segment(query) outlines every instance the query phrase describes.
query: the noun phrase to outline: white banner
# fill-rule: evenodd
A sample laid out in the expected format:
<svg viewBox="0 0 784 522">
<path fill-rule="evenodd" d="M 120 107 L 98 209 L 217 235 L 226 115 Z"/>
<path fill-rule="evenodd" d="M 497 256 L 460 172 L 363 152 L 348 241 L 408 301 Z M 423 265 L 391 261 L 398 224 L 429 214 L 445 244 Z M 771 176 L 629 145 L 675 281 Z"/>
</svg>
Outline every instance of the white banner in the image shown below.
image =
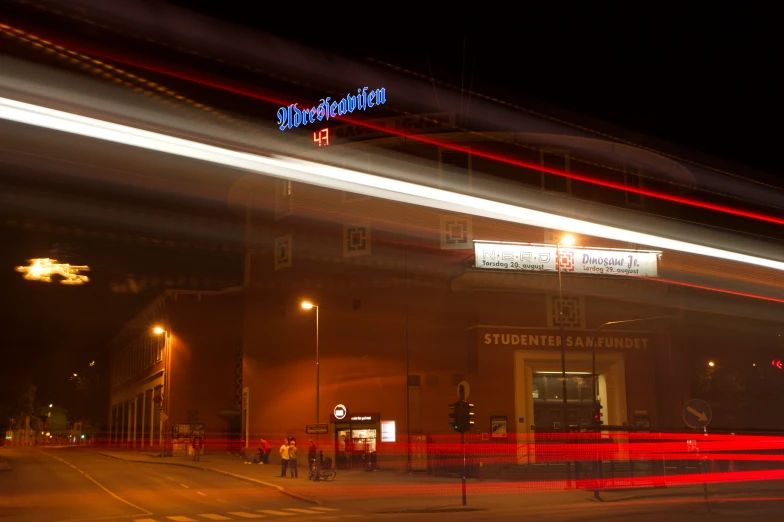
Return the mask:
<svg viewBox="0 0 784 522">
<path fill-rule="evenodd" d="M 640 277 L 658 277 L 658 260 L 662 253 L 658 251 L 649 251 L 572 247 L 525 243 L 512 243 L 475 241 L 475 264 L 477 268 L 520 271 L 549 272 L 558 272 L 556 255 L 560 256 L 560 268 L 563 273 L 595 274 Z"/>
</svg>

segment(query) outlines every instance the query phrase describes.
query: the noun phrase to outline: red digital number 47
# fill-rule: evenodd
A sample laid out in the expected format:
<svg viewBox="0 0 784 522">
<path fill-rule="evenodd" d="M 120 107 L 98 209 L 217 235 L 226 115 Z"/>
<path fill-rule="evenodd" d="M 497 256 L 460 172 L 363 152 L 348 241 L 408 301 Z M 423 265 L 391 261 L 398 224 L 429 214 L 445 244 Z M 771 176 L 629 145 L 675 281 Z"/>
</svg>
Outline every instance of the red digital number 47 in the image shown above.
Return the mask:
<svg viewBox="0 0 784 522">
<path fill-rule="evenodd" d="M 323 129 L 313 133 L 313 141 L 317 143 L 319 147 L 329 145 L 329 129 Z"/>
</svg>

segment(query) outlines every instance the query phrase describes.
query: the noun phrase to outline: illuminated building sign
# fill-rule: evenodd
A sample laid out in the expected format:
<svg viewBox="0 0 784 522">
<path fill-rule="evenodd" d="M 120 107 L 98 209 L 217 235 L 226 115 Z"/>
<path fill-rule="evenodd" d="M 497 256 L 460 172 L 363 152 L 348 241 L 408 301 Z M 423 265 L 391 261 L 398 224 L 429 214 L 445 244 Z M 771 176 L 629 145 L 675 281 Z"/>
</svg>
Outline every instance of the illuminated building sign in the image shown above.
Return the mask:
<svg viewBox="0 0 784 522">
<path fill-rule="evenodd" d="M 329 97 L 322 98 L 318 106 L 300 109 L 295 103 L 286 107 L 280 107 L 277 112 L 277 122 L 281 131 L 299 126 L 331 119 L 351 113 L 357 110 L 363 111 L 374 106 L 386 104 L 385 88 L 368 91 L 367 87 L 358 90 L 356 95 L 350 94 L 338 101 L 333 100 Z"/>
<path fill-rule="evenodd" d="M 628 250 L 573 247 L 525 243 L 499 243 L 475 241 L 475 267 L 480 268 L 503 270 L 546 272 L 560 272 L 568 273 L 614 275 L 638 277 L 658 277 L 658 261 L 662 254 L 658 251 Z"/>
<path fill-rule="evenodd" d="M 650 348 L 652 343 L 651 335 L 643 332 L 637 333 L 602 332 L 598 333 L 587 331 L 573 331 L 568 334 L 564 334 L 558 330 L 534 329 L 513 329 L 477 328 L 477 341 L 480 346 L 499 346 L 522 347 L 530 349 L 538 349 L 559 348 L 563 345 L 568 348 L 573 349 L 634 350 L 642 350 Z"/>
</svg>

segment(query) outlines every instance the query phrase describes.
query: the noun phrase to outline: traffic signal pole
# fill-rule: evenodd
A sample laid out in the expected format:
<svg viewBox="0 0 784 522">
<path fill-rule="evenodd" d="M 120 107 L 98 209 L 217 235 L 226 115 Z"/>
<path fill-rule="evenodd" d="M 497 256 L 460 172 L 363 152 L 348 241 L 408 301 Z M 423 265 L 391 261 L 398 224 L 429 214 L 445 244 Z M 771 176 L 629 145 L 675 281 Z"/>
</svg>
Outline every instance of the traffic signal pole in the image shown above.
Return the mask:
<svg viewBox="0 0 784 522">
<path fill-rule="evenodd" d="M 466 487 L 467 463 L 466 458 L 465 434 L 461 433 L 461 443 L 463 451 L 463 460 L 462 483 L 462 505 L 466 506 L 467 502 Z"/>
</svg>

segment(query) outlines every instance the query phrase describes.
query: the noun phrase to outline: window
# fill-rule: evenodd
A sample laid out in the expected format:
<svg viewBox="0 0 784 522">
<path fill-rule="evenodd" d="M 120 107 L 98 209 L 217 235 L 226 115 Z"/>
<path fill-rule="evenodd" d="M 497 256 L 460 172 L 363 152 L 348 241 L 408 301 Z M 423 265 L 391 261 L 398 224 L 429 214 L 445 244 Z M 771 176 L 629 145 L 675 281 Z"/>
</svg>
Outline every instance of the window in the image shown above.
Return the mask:
<svg viewBox="0 0 784 522">
<path fill-rule="evenodd" d="M 635 189 L 642 189 L 642 178 L 640 169 L 637 166 L 625 164 L 624 167 L 624 183 L 627 187 Z M 625 191 L 625 198 L 626 204 L 633 205 L 642 205 L 643 201 L 643 197 L 641 194 L 633 192 Z"/>
<path fill-rule="evenodd" d="M 468 152 L 443 149 L 439 149 L 439 165 L 442 187 L 447 190 L 451 190 L 461 192 L 469 192 L 472 186 L 472 161 L 471 156 Z"/>
<path fill-rule="evenodd" d="M 156 341 L 156 359 L 155 357 L 156 362 L 161 361 L 163 356 L 163 349 L 165 341 L 165 335 L 160 335 L 155 337 Z"/>
<path fill-rule="evenodd" d="M 564 150 L 540 150 L 540 166 L 549 170 L 560 172 L 570 172 L 570 161 L 569 152 Z M 561 175 L 552 174 L 548 172 L 541 171 L 541 185 L 543 190 L 569 194 L 571 193 L 571 180 Z"/>
<path fill-rule="evenodd" d="M 277 180 L 275 186 L 275 198 L 274 205 L 275 219 L 280 219 L 293 213 L 293 182 L 290 180 Z"/>
</svg>

